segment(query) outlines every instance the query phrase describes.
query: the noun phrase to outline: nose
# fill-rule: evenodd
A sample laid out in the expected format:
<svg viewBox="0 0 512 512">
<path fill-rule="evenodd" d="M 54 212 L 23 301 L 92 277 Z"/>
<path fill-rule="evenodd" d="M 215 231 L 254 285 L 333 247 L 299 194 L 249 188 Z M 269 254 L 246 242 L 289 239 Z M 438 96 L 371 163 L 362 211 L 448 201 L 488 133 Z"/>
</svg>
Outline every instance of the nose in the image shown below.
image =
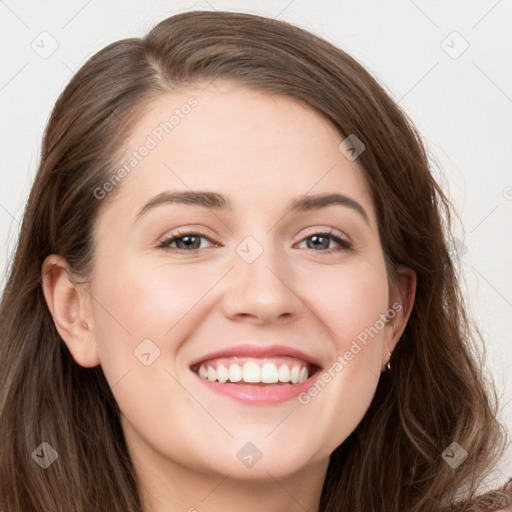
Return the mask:
<svg viewBox="0 0 512 512">
<path fill-rule="evenodd" d="M 234 269 L 230 272 L 229 283 L 224 295 L 223 304 L 224 313 L 229 319 L 237 321 L 243 320 L 254 324 L 264 324 L 277 321 L 282 322 L 289 322 L 296 318 L 302 303 L 294 289 L 294 277 L 293 270 L 282 254 L 268 243 L 262 246 L 262 252 L 252 263 L 250 258 L 246 258 L 242 250 L 234 253 Z M 256 247 L 249 247 L 254 251 Z"/>
</svg>

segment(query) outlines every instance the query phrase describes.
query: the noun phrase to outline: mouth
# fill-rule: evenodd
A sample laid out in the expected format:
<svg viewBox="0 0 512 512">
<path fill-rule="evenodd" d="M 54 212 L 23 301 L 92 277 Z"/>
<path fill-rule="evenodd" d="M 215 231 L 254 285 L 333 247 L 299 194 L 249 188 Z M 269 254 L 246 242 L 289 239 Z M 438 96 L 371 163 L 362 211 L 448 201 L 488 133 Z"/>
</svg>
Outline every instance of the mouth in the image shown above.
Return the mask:
<svg viewBox="0 0 512 512">
<path fill-rule="evenodd" d="M 257 385 L 261 386 L 291 384 L 300 384 L 318 372 L 321 367 L 296 358 L 282 356 L 271 358 L 255 358 L 241 357 L 219 358 L 191 366 L 191 370 L 201 378 L 211 382 L 228 383 L 243 385 Z"/>
<path fill-rule="evenodd" d="M 316 360 L 297 350 L 289 347 L 273 346 L 244 345 L 235 346 L 211 354 L 193 362 L 190 366 L 190 370 L 195 374 L 200 382 L 208 389 L 214 392 L 249 404 L 268 405 L 279 403 L 293 398 L 308 389 L 321 371 L 321 366 Z"/>
</svg>

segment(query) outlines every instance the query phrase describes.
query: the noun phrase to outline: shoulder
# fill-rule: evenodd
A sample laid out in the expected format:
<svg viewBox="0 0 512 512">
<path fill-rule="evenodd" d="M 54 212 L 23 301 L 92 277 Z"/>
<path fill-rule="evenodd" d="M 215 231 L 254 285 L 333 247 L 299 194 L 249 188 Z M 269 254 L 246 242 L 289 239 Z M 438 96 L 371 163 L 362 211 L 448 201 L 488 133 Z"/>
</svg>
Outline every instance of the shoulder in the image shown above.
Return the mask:
<svg viewBox="0 0 512 512">
<path fill-rule="evenodd" d="M 476 497 L 473 501 L 469 509 L 470 511 L 476 510 L 484 512 L 512 512 L 512 477 L 506 483 L 501 486 Z M 494 508 L 499 506 L 502 508 Z"/>
<path fill-rule="evenodd" d="M 502 508 L 498 510 L 488 512 L 512 512 L 512 478 L 510 478 L 501 488 L 500 490 L 505 493 L 506 493 L 510 501 L 510 503 L 506 508 Z"/>
</svg>

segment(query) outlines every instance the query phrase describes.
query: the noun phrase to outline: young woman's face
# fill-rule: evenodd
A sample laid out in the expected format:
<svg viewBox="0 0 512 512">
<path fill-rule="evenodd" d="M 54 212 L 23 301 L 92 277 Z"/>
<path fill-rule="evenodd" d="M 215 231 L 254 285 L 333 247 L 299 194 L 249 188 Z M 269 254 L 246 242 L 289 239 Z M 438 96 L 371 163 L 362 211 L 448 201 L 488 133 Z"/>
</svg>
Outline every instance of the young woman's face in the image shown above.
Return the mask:
<svg viewBox="0 0 512 512">
<path fill-rule="evenodd" d="M 154 468 L 216 473 L 243 478 L 279 478 L 316 467 L 326 469 L 329 455 L 355 428 L 369 407 L 382 371 L 394 346 L 393 330 L 400 306 L 393 306 L 374 207 L 363 173 L 353 156 L 338 149 L 343 137 L 322 117 L 290 99 L 257 92 L 225 82 L 216 82 L 210 86 L 162 96 L 153 102 L 134 131 L 118 169 L 131 160 L 116 192 L 99 217 L 95 229 L 96 251 L 90 291 L 90 325 L 97 356 L 121 410 L 123 427 L 134 458 Z M 296 200 L 339 193 L 339 202 L 302 204 L 290 209 Z M 300 382 L 272 382 L 291 378 Z"/>
</svg>

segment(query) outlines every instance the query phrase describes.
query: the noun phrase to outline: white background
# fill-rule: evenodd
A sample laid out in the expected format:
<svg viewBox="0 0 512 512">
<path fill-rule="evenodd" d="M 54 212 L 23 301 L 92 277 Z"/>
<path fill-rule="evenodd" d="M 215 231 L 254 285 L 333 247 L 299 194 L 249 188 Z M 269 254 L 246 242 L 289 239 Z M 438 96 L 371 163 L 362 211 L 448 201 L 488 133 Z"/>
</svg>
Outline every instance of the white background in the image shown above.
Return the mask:
<svg viewBox="0 0 512 512">
<path fill-rule="evenodd" d="M 2 162 L 0 169 L 0 263 L 2 289 L 5 273 L 16 239 L 23 210 L 37 167 L 43 130 L 57 96 L 86 59 L 109 43 L 122 38 L 141 36 L 159 21 L 175 13 L 192 10 L 233 10 L 266 15 L 288 21 L 307 29 L 341 47 L 361 62 L 381 82 L 418 127 L 441 170 L 435 172 L 442 186 L 454 203 L 461 221 L 455 232 L 466 294 L 472 313 L 486 340 L 488 368 L 495 380 L 501 398 L 502 418 L 508 427 L 512 426 L 512 350 L 509 321 L 512 316 L 512 171 L 512 4 L 511 0 L 453 1 L 397 0 L 386 2 L 352 0 L 341 2 L 292 0 L 250 2 L 188 1 L 28 1 L 0 0 L 2 63 L 0 69 L 0 138 Z M 501 483 L 512 475 L 512 451 L 510 447 L 495 475 L 496 482 Z M 49 56 L 40 56 L 32 47 L 52 50 L 52 44 L 59 47 Z"/>
</svg>

